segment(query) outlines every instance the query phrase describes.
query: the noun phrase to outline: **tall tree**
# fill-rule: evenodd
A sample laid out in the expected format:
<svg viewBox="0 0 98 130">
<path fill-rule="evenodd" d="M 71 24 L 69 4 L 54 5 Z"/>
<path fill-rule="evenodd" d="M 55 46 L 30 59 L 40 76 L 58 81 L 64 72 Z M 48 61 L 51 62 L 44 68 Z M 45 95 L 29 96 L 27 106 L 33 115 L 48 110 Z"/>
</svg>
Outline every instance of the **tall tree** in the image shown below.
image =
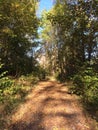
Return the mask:
<svg viewBox="0 0 98 130">
<path fill-rule="evenodd" d="M 26 65 L 27 53 L 28 51 L 32 49 L 33 46 L 35 46 L 35 40 L 37 37 L 38 19 L 36 15 L 37 4 L 37 0 L 35 3 L 35 0 L 13 0 L 1 0 L 0 3 L 0 57 L 5 65 L 6 69 L 7 69 L 15 74 L 25 70 Z"/>
<path fill-rule="evenodd" d="M 98 42 L 96 42 L 96 37 L 98 36 L 97 15 L 98 12 L 97 7 L 97 2 L 96 0 L 92 1 L 86 0 L 88 1 L 82 0 L 75 1 L 65 0 L 56 0 L 53 9 L 47 13 L 47 18 L 51 24 L 52 31 L 56 33 L 54 33 L 47 36 L 54 41 L 51 41 L 50 39 L 50 44 L 51 43 L 57 47 L 57 54 L 53 54 L 55 55 L 58 62 L 59 71 L 61 74 L 63 78 L 64 76 L 62 75 L 72 75 L 78 72 L 78 71 L 83 64 L 87 61 L 91 61 L 93 57 L 95 52 L 94 50 L 96 50 L 98 45 L 97 46 Z M 48 28 L 48 32 L 52 32 L 49 30 Z M 55 38 L 53 40 L 53 35 Z"/>
</svg>

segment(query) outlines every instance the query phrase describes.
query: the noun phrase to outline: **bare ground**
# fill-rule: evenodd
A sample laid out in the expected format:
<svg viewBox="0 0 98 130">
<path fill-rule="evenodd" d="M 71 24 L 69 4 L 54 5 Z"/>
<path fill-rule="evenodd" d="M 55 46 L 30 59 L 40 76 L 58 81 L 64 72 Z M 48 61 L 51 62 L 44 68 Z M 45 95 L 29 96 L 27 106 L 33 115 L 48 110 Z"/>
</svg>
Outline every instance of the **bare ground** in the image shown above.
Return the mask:
<svg viewBox="0 0 98 130">
<path fill-rule="evenodd" d="M 66 85 L 58 83 L 55 81 L 48 81 L 46 82 L 41 82 L 37 85 L 35 89 L 31 91 L 31 92 L 26 98 L 26 102 L 19 107 L 15 114 L 13 114 L 12 118 L 12 122 L 8 129 L 6 130 L 95 130 L 94 124 L 92 124 L 92 122 L 90 118 L 86 116 L 79 102 L 77 97 L 68 93 L 68 89 L 66 86 Z"/>
</svg>

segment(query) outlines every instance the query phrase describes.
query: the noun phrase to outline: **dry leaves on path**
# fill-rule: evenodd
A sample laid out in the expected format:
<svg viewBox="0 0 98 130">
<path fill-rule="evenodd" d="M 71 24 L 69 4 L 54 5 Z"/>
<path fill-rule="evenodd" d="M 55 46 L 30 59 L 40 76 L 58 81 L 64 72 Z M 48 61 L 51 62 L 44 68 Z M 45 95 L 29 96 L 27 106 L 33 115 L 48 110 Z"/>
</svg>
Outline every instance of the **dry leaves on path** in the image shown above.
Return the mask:
<svg viewBox="0 0 98 130">
<path fill-rule="evenodd" d="M 27 96 L 26 101 L 24 104 L 22 104 L 15 114 L 12 117 L 12 123 L 9 129 L 7 130 L 95 130 L 94 126 L 93 126 L 89 120 L 85 115 L 82 108 L 79 104 L 78 100 L 77 100 L 76 96 L 68 94 L 68 90 L 66 86 L 66 85 L 61 84 L 56 82 L 57 81 L 49 81 L 47 82 L 40 82 L 36 88 Z"/>
</svg>

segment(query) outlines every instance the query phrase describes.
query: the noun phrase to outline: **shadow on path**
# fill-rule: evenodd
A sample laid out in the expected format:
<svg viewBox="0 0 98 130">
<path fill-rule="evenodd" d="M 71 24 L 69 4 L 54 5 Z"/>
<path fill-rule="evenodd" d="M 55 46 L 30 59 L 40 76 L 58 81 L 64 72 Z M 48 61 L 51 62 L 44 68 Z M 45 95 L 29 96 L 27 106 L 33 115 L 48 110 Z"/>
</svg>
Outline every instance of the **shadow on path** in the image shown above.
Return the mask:
<svg viewBox="0 0 98 130">
<path fill-rule="evenodd" d="M 92 129 L 80 106 L 78 105 L 77 100 L 75 97 L 69 94 L 68 93 L 67 87 L 65 85 L 59 84 L 55 82 L 41 82 L 35 89 L 34 91 L 33 91 L 27 96 L 26 103 L 20 106 L 19 110 L 12 116 L 12 123 L 10 127 L 9 126 L 9 130 L 95 130 L 93 126 L 93 129 Z"/>
</svg>

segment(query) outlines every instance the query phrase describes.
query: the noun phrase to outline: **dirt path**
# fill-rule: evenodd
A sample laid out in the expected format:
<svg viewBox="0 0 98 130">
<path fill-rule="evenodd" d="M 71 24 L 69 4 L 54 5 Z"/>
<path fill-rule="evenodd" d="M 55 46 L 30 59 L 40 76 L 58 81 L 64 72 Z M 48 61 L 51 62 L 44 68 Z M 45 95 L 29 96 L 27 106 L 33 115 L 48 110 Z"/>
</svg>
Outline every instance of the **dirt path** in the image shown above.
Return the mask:
<svg viewBox="0 0 98 130">
<path fill-rule="evenodd" d="M 96 129 L 92 128 L 90 122 L 85 115 L 82 109 L 78 104 L 77 98 L 75 96 L 68 94 L 68 92 L 67 87 L 66 87 L 62 84 L 60 84 L 54 81 L 49 81 L 47 82 L 40 82 L 36 88 L 27 96 L 26 101 L 24 104 L 22 104 L 15 114 L 12 117 L 12 124 L 10 128 L 8 129 L 13 130 L 94 130 Z"/>
</svg>

